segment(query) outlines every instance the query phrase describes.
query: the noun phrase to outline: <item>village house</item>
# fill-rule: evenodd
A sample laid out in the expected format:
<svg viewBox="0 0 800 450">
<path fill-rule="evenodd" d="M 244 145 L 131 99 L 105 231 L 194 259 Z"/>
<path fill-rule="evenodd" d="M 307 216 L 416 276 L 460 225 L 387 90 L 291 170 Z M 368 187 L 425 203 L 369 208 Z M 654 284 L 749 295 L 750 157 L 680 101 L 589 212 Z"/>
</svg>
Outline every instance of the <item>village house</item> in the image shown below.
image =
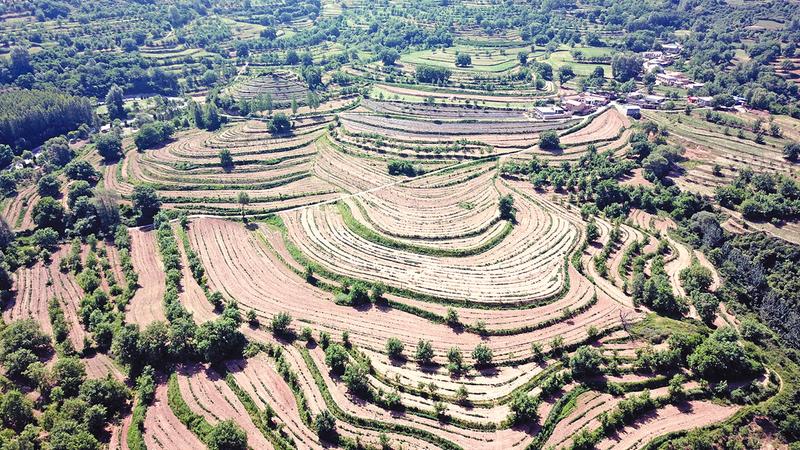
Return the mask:
<svg viewBox="0 0 800 450">
<path fill-rule="evenodd" d="M 707 96 L 695 97 L 697 96 L 688 96 L 687 99 L 688 103 L 693 104 L 699 107 L 708 107 L 713 106 L 713 97 Z"/>
<path fill-rule="evenodd" d="M 561 102 L 561 107 L 566 110 L 576 114 L 585 114 L 593 112 L 600 107 L 609 104 L 609 100 L 606 96 L 583 93 L 577 96 L 565 97 Z"/>
<path fill-rule="evenodd" d="M 540 107 L 534 107 L 534 113 L 537 118 L 544 120 L 554 120 L 571 117 L 572 113 L 560 107 L 556 106 L 544 106 Z"/>
<path fill-rule="evenodd" d="M 630 117 L 636 118 L 640 118 L 641 116 L 641 110 L 639 106 L 633 105 L 627 105 L 625 108 L 626 115 Z"/>
</svg>

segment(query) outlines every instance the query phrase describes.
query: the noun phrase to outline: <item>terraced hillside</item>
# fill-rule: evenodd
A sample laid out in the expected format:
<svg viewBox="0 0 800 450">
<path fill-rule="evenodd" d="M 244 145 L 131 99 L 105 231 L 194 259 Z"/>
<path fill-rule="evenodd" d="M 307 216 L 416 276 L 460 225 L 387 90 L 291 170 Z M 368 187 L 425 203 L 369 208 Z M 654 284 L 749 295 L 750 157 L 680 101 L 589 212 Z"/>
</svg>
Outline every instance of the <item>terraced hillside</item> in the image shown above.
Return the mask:
<svg viewBox="0 0 800 450">
<path fill-rule="evenodd" d="M 180 368 L 173 391 L 210 424 L 233 418 L 245 431 L 250 445 L 320 448 L 332 439 L 318 434 L 313 421 L 324 411 L 331 413 L 340 443 L 355 441 L 376 446 L 384 442 L 415 448 L 524 448 L 569 447 L 589 435 L 601 448 L 639 447 L 656 436 L 724 421 L 741 407 L 715 405 L 690 371 L 677 378 L 659 367 L 642 368 L 642 355 L 678 350 L 677 342 L 661 338 L 673 324 L 659 320 L 629 292 L 636 273 L 631 260 L 637 255 L 645 271 L 664 270 L 674 296 L 686 295 L 678 273 L 692 263 L 694 251 L 666 235 L 673 224 L 637 209 L 625 224 L 597 219 L 597 235 L 587 239 L 586 222 L 577 208 L 498 172 L 505 160 L 523 161 L 535 155 L 554 162 L 577 161 L 590 144 L 623 155 L 632 123 L 612 107 L 587 118 L 545 123 L 512 109 L 365 100 L 358 107 L 339 115 L 295 120 L 292 135 L 272 136 L 259 121 L 235 122 L 217 133 L 191 131 L 160 149 L 129 153 L 118 167 L 107 167 L 107 183 L 146 182 L 157 188 L 165 203 L 182 211 L 213 213 L 219 217 L 191 217 L 185 231 L 184 250 L 202 270 L 183 270 L 181 302 L 199 324 L 214 320 L 219 313 L 202 292 L 219 292 L 251 317 L 240 331 L 265 349 L 244 359 L 226 362 L 225 373 L 197 366 Z M 552 154 L 535 146 L 539 132 L 557 130 L 565 150 Z M 624 418 L 616 429 L 603 424 L 629 404 L 647 409 L 649 419 Z M 147 291 L 139 291 L 130 303 L 131 321 L 152 320 L 153 314 L 142 309 Z M 417 167 L 418 176 L 389 175 L 386 164 L 397 157 Z M 137 255 L 145 241 L 133 234 L 133 265 L 143 275 L 159 265 L 138 266 Z M 235 162 L 233 171 L 219 168 L 217 152 L 229 148 Z M 597 359 L 590 375 L 573 367 L 584 353 Z M 497 207 L 504 198 L 514 199 L 511 216 Z M 252 195 L 247 206 L 235 203 L 240 190 Z M 219 218 L 240 216 L 242 206 L 250 225 Z M 274 328 L 281 317 L 292 317 L 288 330 Z M 760 376 L 764 390 L 776 389 L 769 377 Z M 334 364 L 336 350 L 344 360 Z"/>
</svg>

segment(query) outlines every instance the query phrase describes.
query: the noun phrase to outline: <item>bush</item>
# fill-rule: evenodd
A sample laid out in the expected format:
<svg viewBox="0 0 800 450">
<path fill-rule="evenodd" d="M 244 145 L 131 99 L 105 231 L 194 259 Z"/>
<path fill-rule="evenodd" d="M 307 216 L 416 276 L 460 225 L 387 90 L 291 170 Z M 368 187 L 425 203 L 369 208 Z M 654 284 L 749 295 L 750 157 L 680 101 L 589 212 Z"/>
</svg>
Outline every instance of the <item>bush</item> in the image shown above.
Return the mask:
<svg viewBox="0 0 800 450">
<path fill-rule="evenodd" d="M 485 344 L 481 343 L 476 346 L 472 353 L 472 357 L 476 362 L 477 366 L 487 366 L 492 364 L 493 356 L 492 350 Z"/>
<path fill-rule="evenodd" d="M 577 378 L 595 375 L 599 373 L 603 359 L 598 350 L 588 346 L 580 346 L 570 358 L 569 364 L 573 377 Z"/>
<path fill-rule="evenodd" d="M 289 329 L 292 319 L 290 315 L 286 312 L 280 312 L 274 316 L 271 321 L 271 329 L 273 333 L 277 336 L 286 337 L 289 333 L 290 329 Z"/>
<path fill-rule="evenodd" d="M 410 177 L 422 174 L 423 172 L 417 168 L 413 166 L 410 162 L 403 160 L 390 160 L 387 166 L 388 172 L 391 175 L 404 175 Z"/>
<path fill-rule="evenodd" d="M 340 344 L 334 343 L 327 346 L 325 350 L 325 361 L 333 374 L 342 375 L 346 369 L 348 358 L 347 350 Z"/>
<path fill-rule="evenodd" d="M 471 65 L 472 64 L 472 60 L 470 55 L 464 53 L 460 53 L 456 55 L 455 64 L 458 67 L 467 67 Z"/>
<path fill-rule="evenodd" d="M 215 425 L 211 430 L 207 438 L 207 441 L 209 450 L 247 450 L 248 448 L 246 433 L 232 420 L 224 420 Z"/>
<path fill-rule="evenodd" d="M 389 357 L 393 359 L 403 359 L 403 355 L 404 345 L 398 338 L 392 337 L 387 340 L 386 345 L 386 350 Z"/>
<path fill-rule="evenodd" d="M 277 134 L 286 133 L 290 131 L 292 126 L 286 114 L 280 112 L 275 114 L 272 118 L 269 123 L 269 129 L 270 133 Z"/>
<path fill-rule="evenodd" d="M 322 439 L 329 442 L 337 442 L 338 438 L 335 419 L 333 415 L 327 410 L 323 410 L 314 418 L 314 428 L 316 431 L 318 436 Z"/>
<path fill-rule="evenodd" d="M 729 327 L 724 327 L 711 334 L 704 342 L 700 344 L 688 358 L 689 367 L 698 375 L 708 380 L 715 381 L 746 377 L 758 373 L 761 369 L 761 364 L 752 358 L 738 341 L 738 336 L 735 330 Z"/>
<path fill-rule="evenodd" d="M 513 398 L 510 404 L 510 411 L 509 422 L 514 425 L 528 425 L 533 423 L 538 420 L 538 414 L 537 410 L 541 400 L 537 397 L 524 392 L 518 392 Z"/>
<path fill-rule="evenodd" d="M 434 353 L 432 347 L 431 342 L 420 339 L 416 348 L 415 355 L 415 359 L 421 364 L 426 365 L 432 363 Z"/>
</svg>

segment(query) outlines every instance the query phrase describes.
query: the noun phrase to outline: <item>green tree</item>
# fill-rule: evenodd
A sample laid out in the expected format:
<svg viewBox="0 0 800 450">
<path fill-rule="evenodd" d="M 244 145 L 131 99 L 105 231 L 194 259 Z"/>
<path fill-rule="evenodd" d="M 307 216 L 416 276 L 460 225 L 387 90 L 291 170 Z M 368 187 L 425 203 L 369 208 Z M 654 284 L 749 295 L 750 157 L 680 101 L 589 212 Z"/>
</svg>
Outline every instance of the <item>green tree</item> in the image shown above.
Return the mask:
<svg viewBox="0 0 800 450">
<path fill-rule="evenodd" d="M 336 422 L 334 417 L 328 410 L 323 410 L 314 418 L 314 428 L 316 431 L 318 436 L 322 439 L 329 442 L 338 442 L 338 436 L 336 428 Z"/>
<path fill-rule="evenodd" d="M 347 365 L 348 357 L 346 349 L 340 344 L 336 343 L 331 343 L 325 350 L 325 361 L 332 373 L 339 375 L 343 374 Z"/>
<path fill-rule="evenodd" d="M 790 161 L 797 161 L 800 156 L 800 143 L 789 143 L 784 146 L 783 152 L 784 158 Z"/>
<path fill-rule="evenodd" d="M 688 358 L 689 367 L 699 376 L 712 381 L 727 379 L 745 378 L 761 371 L 761 364 L 750 357 L 738 340 L 738 336 L 735 330 L 729 327 L 725 327 L 717 330 L 701 343 Z"/>
<path fill-rule="evenodd" d="M 207 102 L 204 118 L 204 123 L 207 130 L 212 131 L 219 129 L 221 125 L 222 121 L 217 106 L 212 102 Z"/>
<path fill-rule="evenodd" d="M 278 312 L 271 320 L 271 330 L 276 336 L 280 336 L 284 337 L 290 334 L 290 326 L 292 319 L 290 315 L 286 312 Z"/>
<path fill-rule="evenodd" d="M 137 223 L 143 225 L 152 223 L 154 216 L 160 211 L 161 201 L 157 193 L 151 186 L 145 185 L 136 185 L 131 196 L 133 211 L 138 212 Z"/>
<path fill-rule="evenodd" d="M 65 212 L 61 203 L 51 197 L 42 197 L 37 203 L 32 210 L 33 220 L 38 228 L 51 228 L 59 231 L 63 231 L 64 227 Z"/>
<path fill-rule="evenodd" d="M 464 367 L 463 356 L 461 350 L 457 347 L 451 347 L 448 351 L 447 355 L 448 365 L 447 367 L 449 372 L 452 374 L 457 374 L 463 371 Z"/>
<path fill-rule="evenodd" d="M 458 67 L 467 67 L 471 65 L 472 64 L 472 60 L 470 55 L 465 53 L 457 53 L 455 61 L 455 65 Z"/>
<path fill-rule="evenodd" d="M 232 420 L 224 420 L 214 425 L 207 437 L 208 446 L 210 450 L 248 450 L 247 434 Z"/>
<path fill-rule="evenodd" d="M 563 84 L 569 81 L 575 77 L 575 73 L 572 67 L 573 66 L 566 65 L 559 67 L 559 81 Z"/>
<path fill-rule="evenodd" d="M 423 365 L 427 365 L 431 363 L 433 359 L 434 354 L 431 342 L 426 340 L 420 339 L 417 345 L 415 352 L 415 358 L 419 363 Z"/>
<path fill-rule="evenodd" d="M 45 161 L 53 166 L 59 168 L 64 166 L 71 161 L 74 155 L 69 146 L 69 143 L 64 136 L 60 136 L 47 140 L 44 144 L 43 149 L 43 153 Z"/>
<path fill-rule="evenodd" d="M 199 326 L 197 330 L 197 350 L 205 361 L 216 363 L 227 359 L 240 357 L 246 343 L 246 339 L 239 329 L 239 322 L 223 315 L 222 318 L 212 321 L 206 322 Z"/>
<path fill-rule="evenodd" d="M 52 370 L 52 374 L 54 385 L 60 387 L 66 397 L 73 397 L 78 395 L 80 389 L 86 378 L 86 373 L 84 365 L 82 361 L 76 358 L 70 357 L 62 357 L 57 360 Z"/>
<path fill-rule="evenodd" d="M 17 390 L 13 389 L 4 394 L 0 400 L 0 420 L 5 428 L 9 428 L 17 432 L 21 431 L 29 424 L 34 423 L 33 404 L 24 394 Z"/>
<path fill-rule="evenodd" d="M 525 392 L 519 392 L 513 396 L 510 406 L 510 411 L 509 422 L 514 425 L 528 425 L 538 421 L 538 408 L 540 401 L 538 397 L 529 394 Z"/>
<path fill-rule="evenodd" d="M 113 121 L 116 119 L 125 119 L 127 115 L 124 105 L 123 89 L 116 85 L 112 85 L 105 98 L 105 102 L 110 120 Z"/>
<path fill-rule="evenodd" d="M 51 197 L 55 198 L 60 197 L 61 193 L 61 184 L 56 175 L 50 173 L 42 176 L 37 183 L 37 191 L 40 197 Z"/>
<path fill-rule="evenodd" d="M 393 66 L 400 56 L 396 49 L 389 48 L 383 48 L 379 53 L 379 57 L 381 61 L 384 66 Z"/>
<path fill-rule="evenodd" d="M 501 220 L 508 220 L 512 222 L 515 220 L 514 207 L 514 199 L 509 193 L 500 197 L 498 205 L 498 208 Z"/>
<path fill-rule="evenodd" d="M 13 161 L 14 155 L 13 151 L 10 146 L 4 144 L 0 144 L 0 169 L 9 166 Z"/>
<path fill-rule="evenodd" d="M 592 242 L 596 241 L 599 236 L 599 230 L 596 222 L 593 218 L 587 223 L 586 232 L 586 237 L 588 242 Z"/>
<path fill-rule="evenodd" d="M 145 124 L 138 130 L 134 136 L 134 143 L 139 151 L 157 147 L 165 142 L 174 134 L 175 130 L 173 126 L 168 122 L 153 122 Z"/>
<path fill-rule="evenodd" d="M 240 203 L 242 220 L 245 220 L 245 208 L 250 202 L 250 198 L 247 192 L 242 191 L 238 193 L 237 198 L 237 202 Z"/>
<path fill-rule="evenodd" d="M 603 361 L 601 354 L 595 348 L 588 346 L 580 346 L 570 358 L 569 364 L 573 377 L 577 378 L 595 375 L 599 373 L 600 366 Z"/>
<path fill-rule="evenodd" d="M 679 273 L 679 278 L 683 287 L 689 295 L 702 292 L 707 292 L 713 281 L 711 270 L 705 267 L 695 260 L 691 265 L 683 269 Z"/>
<path fill-rule="evenodd" d="M 636 77 L 643 70 L 643 61 L 638 55 L 632 54 L 616 53 L 612 58 L 612 71 L 614 79 L 620 82 L 626 82 Z"/>
<path fill-rule="evenodd" d="M 399 339 L 394 337 L 390 337 L 386 343 L 386 350 L 389 357 L 393 359 L 402 359 L 403 357 L 404 345 Z"/>
<path fill-rule="evenodd" d="M 270 133 L 277 134 L 285 133 L 291 131 L 291 123 L 288 117 L 283 113 L 276 113 L 272 118 L 269 123 L 269 129 Z"/>
<path fill-rule="evenodd" d="M 96 149 L 106 163 L 116 162 L 123 154 L 122 143 L 122 139 L 119 133 L 114 131 L 103 133 L 95 136 L 94 140 Z"/>
<path fill-rule="evenodd" d="M 369 378 L 369 368 L 365 362 L 354 362 L 346 367 L 344 374 L 342 378 L 349 392 L 362 398 L 366 398 L 370 395 Z"/>
<path fill-rule="evenodd" d="M 476 365 L 481 366 L 487 366 L 492 364 L 493 356 L 493 351 L 486 345 L 480 342 L 474 349 L 472 353 L 472 358 L 476 361 Z"/>
<path fill-rule="evenodd" d="M 219 153 L 220 164 L 222 168 L 228 171 L 232 170 L 234 167 L 234 161 L 232 156 L 230 150 L 226 149 L 222 149 Z"/>
<path fill-rule="evenodd" d="M 82 180 L 90 183 L 95 184 L 99 178 L 99 174 L 89 162 L 85 160 L 77 160 L 71 162 L 65 166 L 65 175 L 71 180 Z"/>
<path fill-rule="evenodd" d="M 558 135 L 555 131 L 550 130 L 545 132 L 541 133 L 540 138 L 539 145 L 541 149 L 546 150 L 559 150 L 561 147 L 560 143 L 560 139 Z"/>
</svg>

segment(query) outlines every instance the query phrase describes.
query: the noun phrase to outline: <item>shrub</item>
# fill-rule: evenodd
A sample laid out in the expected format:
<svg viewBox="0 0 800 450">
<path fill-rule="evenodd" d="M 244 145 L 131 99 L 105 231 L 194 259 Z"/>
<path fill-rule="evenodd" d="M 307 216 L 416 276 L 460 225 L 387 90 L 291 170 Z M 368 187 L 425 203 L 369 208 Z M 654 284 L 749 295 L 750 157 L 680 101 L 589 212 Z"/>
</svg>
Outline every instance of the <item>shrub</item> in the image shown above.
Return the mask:
<svg viewBox="0 0 800 450">
<path fill-rule="evenodd" d="M 595 375 L 599 372 L 600 366 L 603 361 L 602 357 L 598 350 L 588 346 L 580 346 L 570 358 L 569 364 L 573 377 L 577 378 L 582 377 Z"/>
<path fill-rule="evenodd" d="M 342 375 L 345 371 L 348 359 L 348 356 L 347 352 L 343 346 L 339 344 L 334 343 L 327 346 L 325 350 L 325 361 L 333 374 Z"/>
<path fill-rule="evenodd" d="M 410 162 L 403 160 L 398 160 L 394 159 L 389 161 L 387 167 L 389 175 L 404 175 L 410 177 L 416 176 L 422 173 L 422 171 L 414 167 Z"/>
<path fill-rule="evenodd" d="M 541 400 L 537 397 L 524 392 L 518 392 L 513 398 L 510 404 L 510 411 L 509 422 L 514 425 L 528 425 L 538 420 L 538 414 L 537 410 Z"/>
<path fill-rule="evenodd" d="M 387 340 L 386 345 L 386 351 L 390 358 L 397 359 L 402 359 L 403 357 L 404 344 L 398 339 L 394 337 L 392 337 Z"/>
<path fill-rule="evenodd" d="M 415 359 L 421 364 L 426 365 L 431 363 L 434 355 L 431 343 L 430 341 L 426 341 L 421 339 L 418 343 L 415 353 Z"/>
<path fill-rule="evenodd" d="M 280 312 L 274 316 L 271 321 L 271 329 L 273 333 L 277 336 L 282 336 L 284 337 L 288 335 L 290 330 L 289 329 L 292 319 L 290 315 L 286 312 Z"/>
<path fill-rule="evenodd" d="M 688 362 L 691 369 L 700 376 L 706 379 L 714 381 L 739 377 L 746 377 L 761 371 L 761 364 L 751 358 L 744 348 L 738 341 L 738 336 L 735 330 L 729 327 L 724 327 L 711 334 L 703 343 L 699 345 L 689 357 Z"/>
<path fill-rule="evenodd" d="M 476 362 L 477 366 L 484 366 L 491 365 L 493 357 L 492 350 L 485 344 L 481 343 L 476 346 L 472 353 L 472 357 Z"/>
<path fill-rule="evenodd" d="M 291 130 L 292 125 L 287 116 L 283 113 L 278 112 L 272 118 L 269 123 L 269 129 L 270 133 L 276 134 L 285 133 Z"/>
<path fill-rule="evenodd" d="M 246 434 L 233 420 L 224 420 L 215 425 L 211 430 L 207 438 L 208 446 L 209 450 L 244 450 L 248 449 L 247 438 Z"/>
<path fill-rule="evenodd" d="M 314 418 L 314 428 L 316 431 L 318 436 L 322 439 L 329 442 L 337 442 L 338 438 L 335 419 L 333 415 L 327 410 L 323 410 Z"/>
<path fill-rule="evenodd" d="M 451 347 L 448 351 L 447 355 L 448 363 L 448 371 L 452 374 L 457 374 L 463 371 L 464 367 L 463 360 L 463 356 L 461 350 L 457 347 Z"/>
</svg>

